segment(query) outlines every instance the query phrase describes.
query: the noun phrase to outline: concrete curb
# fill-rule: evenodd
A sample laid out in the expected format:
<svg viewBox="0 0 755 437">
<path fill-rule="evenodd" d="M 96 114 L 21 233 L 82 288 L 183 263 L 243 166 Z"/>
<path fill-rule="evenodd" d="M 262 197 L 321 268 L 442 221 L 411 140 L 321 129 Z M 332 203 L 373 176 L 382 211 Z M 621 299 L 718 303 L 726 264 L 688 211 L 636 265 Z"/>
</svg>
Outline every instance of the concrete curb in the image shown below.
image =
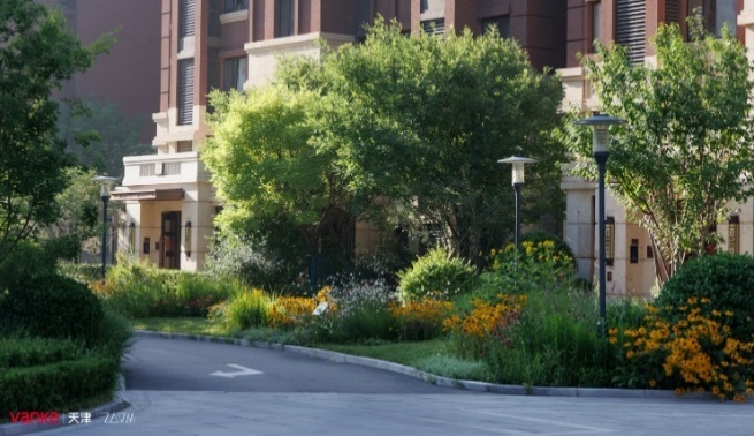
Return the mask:
<svg viewBox="0 0 755 437">
<path fill-rule="evenodd" d="M 275 344 L 269 342 L 205 336 L 181 333 L 166 333 L 151 331 L 134 331 L 134 337 L 151 337 L 194 340 L 271 349 L 287 352 L 339 363 L 348 363 L 385 370 L 424 380 L 429 383 L 464 390 L 511 395 L 521 395 L 563 397 L 605 398 L 681 399 L 704 400 L 711 400 L 715 399 L 709 393 L 693 392 L 680 395 L 670 390 L 643 390 L 604 388 L 548 387 L 535 386 L 529 388 L 519 385 L 496 384 L 483 382 L 462 380 L 435 375 L 401 364 L 365 357 L 300 346 Z"/>
<path fill-rule="evenodd" d="M 9 423 L 0 425 L 0 436 L 12 436 L 23 435 L 46 430 L 66 426 L 74 425 L 77 423 L 68 423 L 69 419 L 69 413 L 60 414 L 60 423 L 47 423 L 43 424 L 37 423 Z M 129 403 L 122 399 L 121 390 L 123 377 L 121 375 L 119 379 L 119 390 L 114 397 L 113 401 L 100 406 L 88 409 L 81 409 L 84 411 L 90 412 L 92 421 L 107 414 L 118 412 L 128 407 Z"/>
</svg>

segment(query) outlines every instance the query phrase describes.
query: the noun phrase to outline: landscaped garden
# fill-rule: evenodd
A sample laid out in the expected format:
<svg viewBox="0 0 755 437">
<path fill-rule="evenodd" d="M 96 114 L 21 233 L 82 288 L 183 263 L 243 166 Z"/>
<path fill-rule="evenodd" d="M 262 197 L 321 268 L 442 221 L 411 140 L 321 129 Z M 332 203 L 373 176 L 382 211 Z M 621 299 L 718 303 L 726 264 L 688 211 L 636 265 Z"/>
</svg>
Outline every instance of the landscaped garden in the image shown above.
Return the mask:
<svg viewBox="0 0 755 437">
<path fill-rule="evenodd" d="M 519 255 L 513 245 L 488 253 L 486 267 L 481 272 L 442 249 L 433 249 L 398 274 L 398 287 L 391 287 L 386 279 L 331 278 L 330 283 L 310 291 L 305 285 L 275 294 L 232 276 L 161 271 L 147 264 L 123 262 L 109 270 L 107 282 L 93 281 L 91 287 L 109 308 L 131 316 L 133 326 L 140 329 L 234 337 L 316 347 L 399 362 L 439 375 L 465 379 L 529 386 L 613 387 L 708 392 L 717 398 L 742 400 L 752 391 L 753 371 L 753 259 L 749 256 L 720 254 L 689 261 L 674 278 L 666 283 L 655 302 L 615 302 L 609 306 L 607 329 L 599 333 L 595 290 L 574 279 L 574 262 L 568 247 L 556 238 L 537 233 L 525 237 Z"/>
</svg>

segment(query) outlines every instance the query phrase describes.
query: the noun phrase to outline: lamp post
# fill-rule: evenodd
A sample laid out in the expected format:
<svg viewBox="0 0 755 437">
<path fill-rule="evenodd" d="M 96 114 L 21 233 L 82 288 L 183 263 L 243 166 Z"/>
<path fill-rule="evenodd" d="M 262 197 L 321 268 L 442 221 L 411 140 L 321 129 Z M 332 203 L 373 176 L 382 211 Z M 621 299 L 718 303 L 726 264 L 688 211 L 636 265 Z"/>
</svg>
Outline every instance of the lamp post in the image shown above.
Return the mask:
<svg viewBox="0 0 755 437">
<path fill-rule="evenodd" d="M 607 300 L 606 295 L 606 266 L 605 233 L 606 229 L 605 220 L 605 193 L 604 184 L 606 164 L 609 157 L 610 134 L 609 130 L 610 126 L 622 124 L 626 121 L 604 114 L 596 113 L 589 118 L 573 122 L 579 126 L 591 126 L 593 130 L 593 155 L 598 166 L 599 176 L 599 311 L 600 317 L 598 329 L 600 335 L 604 335 L 605 328 L 604 324 L 606 315 Z"/>
<path fill-rule="evenodd" d="M 524 183 L 525 177 L 524 169 L 526 164 L 533 164 L 537 162 L 536 160 L 529 158 L 512 156 L 508 158 L 498 160 L 497 163 L 510 164 L 512 165 L 512 186 L 515 191 L 515 243 L 518 254 L 520 246 L 520 209 L 521 187 Z"/>
<path fill-rule="evenodd" d="M 106 273 L 106 263 L 107 241 L 107 208 L 109 197 L 109 193 L 112 189 L 117 179 L 106 175 L 99 175 L 91 180 L 100 184 L 100 196 L 103 203 L 103 229 L 101 255 L 101 274 L 103 282 L 105 281 Z"/>
</svg>

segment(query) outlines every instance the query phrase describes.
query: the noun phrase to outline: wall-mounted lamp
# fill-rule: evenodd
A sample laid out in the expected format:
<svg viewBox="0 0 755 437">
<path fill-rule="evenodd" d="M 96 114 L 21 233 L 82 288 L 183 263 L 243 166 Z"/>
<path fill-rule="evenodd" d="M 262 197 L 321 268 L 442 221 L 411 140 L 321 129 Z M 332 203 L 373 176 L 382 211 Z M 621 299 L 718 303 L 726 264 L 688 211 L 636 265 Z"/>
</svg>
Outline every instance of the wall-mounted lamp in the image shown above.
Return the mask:
<svg viewBox="0 0 755 437">
<path fill-rule="evenodd" d="M 191 220 L 187 220 L 185 226 L 185 240 L 184 244 L 185 248 L 185 253 L 187 257 L 191 257 L 191 239 L 192 225 Z"/>
<path fill-rule="evenodd" d="M 129 227 L 129 250 L 130 254 L 134 254 L 136 250 L 136 234 L 135 229 L 136 227 L 135 220 L 132 219 L 130 224 Z"/>
</svg>

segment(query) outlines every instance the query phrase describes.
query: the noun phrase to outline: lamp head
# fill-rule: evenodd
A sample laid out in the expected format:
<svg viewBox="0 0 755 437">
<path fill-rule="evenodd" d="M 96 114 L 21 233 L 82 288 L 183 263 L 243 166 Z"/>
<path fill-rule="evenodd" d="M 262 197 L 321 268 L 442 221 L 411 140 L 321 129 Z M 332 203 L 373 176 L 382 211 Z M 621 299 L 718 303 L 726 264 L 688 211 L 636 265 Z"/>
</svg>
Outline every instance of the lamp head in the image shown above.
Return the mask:
<svg viewBox="0 0 755 437">
<path fill-rule="evenodd" d="M 593 129 L 593 152 L 609 152 L 610 137 L 609 128 L 614 125 L 619 125 L 624 123 L 626 121 L 606 114 L 595 113 L 589 118 L 576 121 L 573 123 L 578 126 L 591 126 Z"/>
<path fill-rule="evenodd" d="M 106 175 L 100 175 L 92 179 L 93 182 L 99 183 L 100 187 L 100 196 L 108 196 L 110 192 L 114 186 L 118 178 L 111 177 Z"/>
<path fill-rule="evenodd" d="M 517 157 L 513 156 L 505 159 L 499 159 L 496 163 L 503 164 L 512 164 L 512 186 L 518 183 L 524 183 L 525 177 L 524 172 L 524 168 L 526 164 L 533 164 L 537 162 L 536 160 L 530 158 L 522 157 Z"/>
</svg>

